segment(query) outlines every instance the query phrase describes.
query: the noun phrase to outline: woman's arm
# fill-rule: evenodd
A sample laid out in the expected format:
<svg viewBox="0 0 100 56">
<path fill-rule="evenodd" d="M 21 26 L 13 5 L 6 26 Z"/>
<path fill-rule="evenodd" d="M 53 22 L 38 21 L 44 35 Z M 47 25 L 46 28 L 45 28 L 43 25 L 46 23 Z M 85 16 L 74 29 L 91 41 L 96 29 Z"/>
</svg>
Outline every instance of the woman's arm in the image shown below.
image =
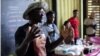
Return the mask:
<svg viewBox="0 0 100 56">
<path fill-rule="evenodd" d="M 71 32 L 72 36 L 71 34 L 72 40 L 73 42 L 74 40 L 74 36 L 75 38 L 74 34 L 74 30 L 71 26 Z"/>
</svg>

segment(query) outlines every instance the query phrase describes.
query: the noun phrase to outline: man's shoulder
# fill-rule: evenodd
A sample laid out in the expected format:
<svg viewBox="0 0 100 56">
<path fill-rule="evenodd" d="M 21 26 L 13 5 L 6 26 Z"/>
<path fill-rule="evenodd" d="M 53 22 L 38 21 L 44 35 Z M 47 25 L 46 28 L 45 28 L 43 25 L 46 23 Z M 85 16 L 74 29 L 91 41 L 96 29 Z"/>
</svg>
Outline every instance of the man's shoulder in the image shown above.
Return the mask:
<svg viewBox="0 0 100 56">
<path fill-rule="evenodd" d="M 71 17 L 67 20 L 69 21 L 73 20 L 73 17 Z"/>
<path fill-rule="evenodd" d="M 18 27 L 17 31 L 22 31 L 28 27 L 30 25 L 27 23 L 23 25 Z"/>
<path fill-rule="evenodd" d="M 69 20 L 73 19 L 73 17 L 70 17 Z"/>
<path fill-rule="evenodd" d="M 27 23 L 23 25 L 18 28 L 25 28 L 29 26 L 29 23 Z"/>
</svg>

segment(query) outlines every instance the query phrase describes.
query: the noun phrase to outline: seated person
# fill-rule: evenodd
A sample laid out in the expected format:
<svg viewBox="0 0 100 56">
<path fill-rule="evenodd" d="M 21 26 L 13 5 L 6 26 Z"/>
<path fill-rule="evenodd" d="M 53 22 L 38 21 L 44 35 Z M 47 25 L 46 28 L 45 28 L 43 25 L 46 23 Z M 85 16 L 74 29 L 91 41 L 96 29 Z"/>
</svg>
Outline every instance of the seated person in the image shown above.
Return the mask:
<svg viewBox="0 0 100 56">
<path fill-rule="evenodd" d="M 70 23 L 71 22 L 66 21 L 64 22 L 65 28 L 68 32 L 68 37 L 63 41 L 67 44 L 73 44 L 74 40 L 74 32 L 73 28 Z"/>
</svg>

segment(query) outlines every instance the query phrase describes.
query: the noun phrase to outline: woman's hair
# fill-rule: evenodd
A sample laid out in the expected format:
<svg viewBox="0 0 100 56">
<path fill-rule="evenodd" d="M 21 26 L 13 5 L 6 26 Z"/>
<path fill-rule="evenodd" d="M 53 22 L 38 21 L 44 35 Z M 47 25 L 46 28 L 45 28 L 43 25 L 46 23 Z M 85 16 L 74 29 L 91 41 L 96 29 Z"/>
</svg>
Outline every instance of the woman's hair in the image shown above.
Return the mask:
<svg viewBox="0 0 100 56">
<path fill-rule="evenodd" d="M 64 23 L 65 26 L 69 21 L 67 19 Z"/>
</svg>

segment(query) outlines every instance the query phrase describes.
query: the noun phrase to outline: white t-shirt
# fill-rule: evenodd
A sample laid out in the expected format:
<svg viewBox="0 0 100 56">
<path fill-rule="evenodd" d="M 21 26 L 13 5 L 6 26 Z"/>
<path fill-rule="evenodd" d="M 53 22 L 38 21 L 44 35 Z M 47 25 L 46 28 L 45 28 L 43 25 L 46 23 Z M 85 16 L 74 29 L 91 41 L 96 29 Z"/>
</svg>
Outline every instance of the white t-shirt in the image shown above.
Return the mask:
<svg viewBox="0 0 100 56">
<path fill-rule="evenodd" d="M 86 19 L 85 18 L 84 25 L 88 26 L 89 25 L 96 25 L 96 20 L 94 19 L 88 19 L 90 18 Z M 86 30 L 86 34 L 91 35 L 89 34 L 93 34 L 97 31 L 92 27 L 87 27 Z"/>
</svg>

